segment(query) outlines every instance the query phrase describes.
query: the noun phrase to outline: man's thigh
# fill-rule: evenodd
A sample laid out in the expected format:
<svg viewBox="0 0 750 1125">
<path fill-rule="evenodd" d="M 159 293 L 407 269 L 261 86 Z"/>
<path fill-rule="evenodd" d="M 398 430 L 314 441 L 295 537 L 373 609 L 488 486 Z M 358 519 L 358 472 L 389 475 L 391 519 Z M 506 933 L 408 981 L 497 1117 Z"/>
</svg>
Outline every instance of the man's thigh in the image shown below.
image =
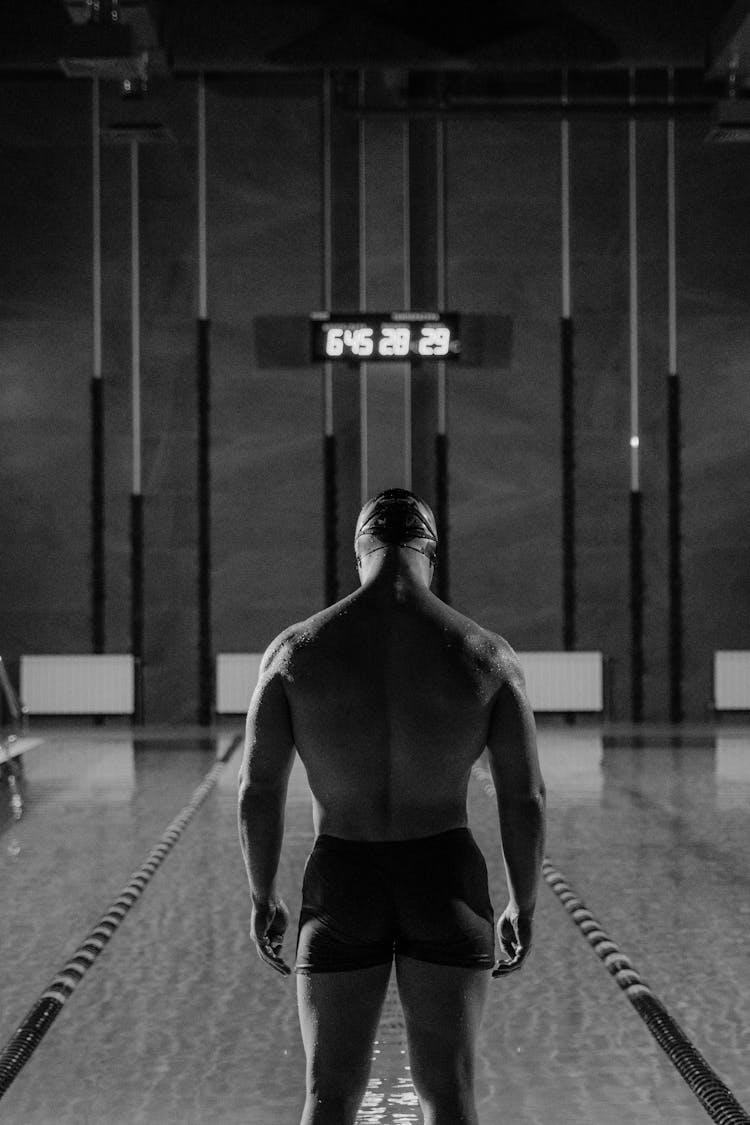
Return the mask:
<svg viewBox="0 0 750 1125">
<path fill-rule="evenodd" d="M 396 965 L 399 994 L 404 1014 L 412 1073 L 416 1087 L 456 1082 L 471 1082 L 476 1041 L 484 1009 L 490 977 L 490 971 L 428 963 L 405 956 L 397 956 Z"/>
<path fill-rule="evenodd" d="M 300 1026 L 308 1064 L 308 1076 L 334 1083 L 338 1076 L 345 1082 L 347 1074 L 361 1080 L 363 1074 L 369 1074 L 373 1045 L 391 971 L 391 963 L 365 969 L 297 974 L 297 991 Z"/>
</svg>

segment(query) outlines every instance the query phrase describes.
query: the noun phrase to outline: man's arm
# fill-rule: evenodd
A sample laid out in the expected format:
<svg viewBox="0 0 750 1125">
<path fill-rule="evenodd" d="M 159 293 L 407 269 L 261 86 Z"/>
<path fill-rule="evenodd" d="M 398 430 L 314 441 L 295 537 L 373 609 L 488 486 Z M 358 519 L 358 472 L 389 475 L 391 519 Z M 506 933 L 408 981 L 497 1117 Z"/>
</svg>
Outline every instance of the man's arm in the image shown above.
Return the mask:
<svg viewBox="0 0 750 1125">
<path fill-rule="evenodd" d="M 514 656 L 509 663 L 507 675 L 494 703 L 487 743 L 489 763 L 496 790 L 501 838 L 509 896 L 508 905 L 498 924 L 499 943 L 511 959 L 496 966 L 494 976 L 519 968 L 530 951 L 532 923 L 544 849 L 545 827 L 545 788 L 538 761 L 534 716 L 526 695 L 523 674 L 517 660 Z"/>
<path fill-rule="evenodd" d="M 252 904 L 252 936 L 262 959 L 285 975 L 291 971 L 280 955 L 282 939 L 288 922 L 288 909 L 277 895 L 275 883 L 283 838 L 285 805 L 288 782 L 294 758 L 294 741 L 288 704 L 278 666 L 279 645 L 275 644 L 266 653 L 262 662 L 258 684 L 253 695 L 247 716 L 245 744 L 239 779 L 238 821 L 241 845 L 249 882 Z"/>
</svg>

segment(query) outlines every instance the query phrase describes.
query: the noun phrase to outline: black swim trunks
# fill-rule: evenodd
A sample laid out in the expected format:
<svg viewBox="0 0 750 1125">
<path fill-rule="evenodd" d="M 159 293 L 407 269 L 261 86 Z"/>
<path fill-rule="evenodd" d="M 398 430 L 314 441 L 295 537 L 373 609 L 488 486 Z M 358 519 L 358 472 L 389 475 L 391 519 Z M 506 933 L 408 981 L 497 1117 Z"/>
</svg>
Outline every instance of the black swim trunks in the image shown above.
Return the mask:
<svg viewBox="0 0 750 1125">
<path fill-rule="evenodd" d="M 297 946 L 296 972 L 307 973 L 361 969 L 391 962 L 395 953 L 435 964 L 487 969 L 494 965 L 494 925 L 484 858 L 468 828 L 461 827 L 428 837 L 396 842 L 356 841 L 320 834 L 306 864 Z"/>
</svg>

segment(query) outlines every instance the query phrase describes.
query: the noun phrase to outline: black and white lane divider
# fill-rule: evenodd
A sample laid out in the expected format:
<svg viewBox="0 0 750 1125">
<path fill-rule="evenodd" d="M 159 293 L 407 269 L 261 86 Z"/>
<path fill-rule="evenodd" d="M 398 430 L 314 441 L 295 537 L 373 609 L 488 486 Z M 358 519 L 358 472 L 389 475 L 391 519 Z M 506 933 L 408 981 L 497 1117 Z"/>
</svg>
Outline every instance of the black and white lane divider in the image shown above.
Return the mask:
<svg viewBox="0 0 750 1125">
<path fill-rule="evenodd" d="M 638 973 L 627 956 L 623 953 L 588 909 L 560 871 L 545 856 L 542 866 L 542 875 L 584 937 L 623 991 L 652 1034 L 709 1115 L 719 1125 L 750 1125 L 750 1116 L 741 1105 Z M 483 765 L 475 764 L 473 774 L 486 793 L 494 799 L 496 793 L 491 775 Z"/>
<path fill-rule="evenodd" d="M 4 1094 L 36 1049 L 66 1002 L 140 897 L 151 879 L 180 838 L 212 790 L 230 758 L 242 740 L 242 735 L 237 735 L 206 775 L 188 802 L 173 820 L 117 898 L 113 902 L 70 959 L 49 984 L 0 1053 L 0 1098 Z"/>
</svg>

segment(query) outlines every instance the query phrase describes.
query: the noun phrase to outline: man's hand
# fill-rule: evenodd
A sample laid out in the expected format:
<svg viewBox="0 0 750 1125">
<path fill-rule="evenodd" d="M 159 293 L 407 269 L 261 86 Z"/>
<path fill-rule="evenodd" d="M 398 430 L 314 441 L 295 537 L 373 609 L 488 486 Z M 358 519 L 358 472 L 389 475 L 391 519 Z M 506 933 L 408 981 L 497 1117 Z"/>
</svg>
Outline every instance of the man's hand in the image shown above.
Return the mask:
<svg viewBox="0 0 750 1125">
<path fill-rule="evenodd" d="M 251 936 L 261 959 L 284 976 L 290 975 L 292 968 L 281 958 L 281 949 L 285 932 L 289 922 L 289 911 L 284 902 L 281 899 L 264 903 L 253 903 L 251 917 Z"/>
<path fill-rule="evenodd" d="M 532 919 L 530 915 L 521 915 L 517 909 L 508 905 L 497 924 L 497 930 L 500 946 L 503 952 L 510 959 L 498 962 L 492 972 L 492 977 L 498 977 L 514 971 L 520 968 L 528 956 L 531 948 L 532 940 Z"/>
</svg>

